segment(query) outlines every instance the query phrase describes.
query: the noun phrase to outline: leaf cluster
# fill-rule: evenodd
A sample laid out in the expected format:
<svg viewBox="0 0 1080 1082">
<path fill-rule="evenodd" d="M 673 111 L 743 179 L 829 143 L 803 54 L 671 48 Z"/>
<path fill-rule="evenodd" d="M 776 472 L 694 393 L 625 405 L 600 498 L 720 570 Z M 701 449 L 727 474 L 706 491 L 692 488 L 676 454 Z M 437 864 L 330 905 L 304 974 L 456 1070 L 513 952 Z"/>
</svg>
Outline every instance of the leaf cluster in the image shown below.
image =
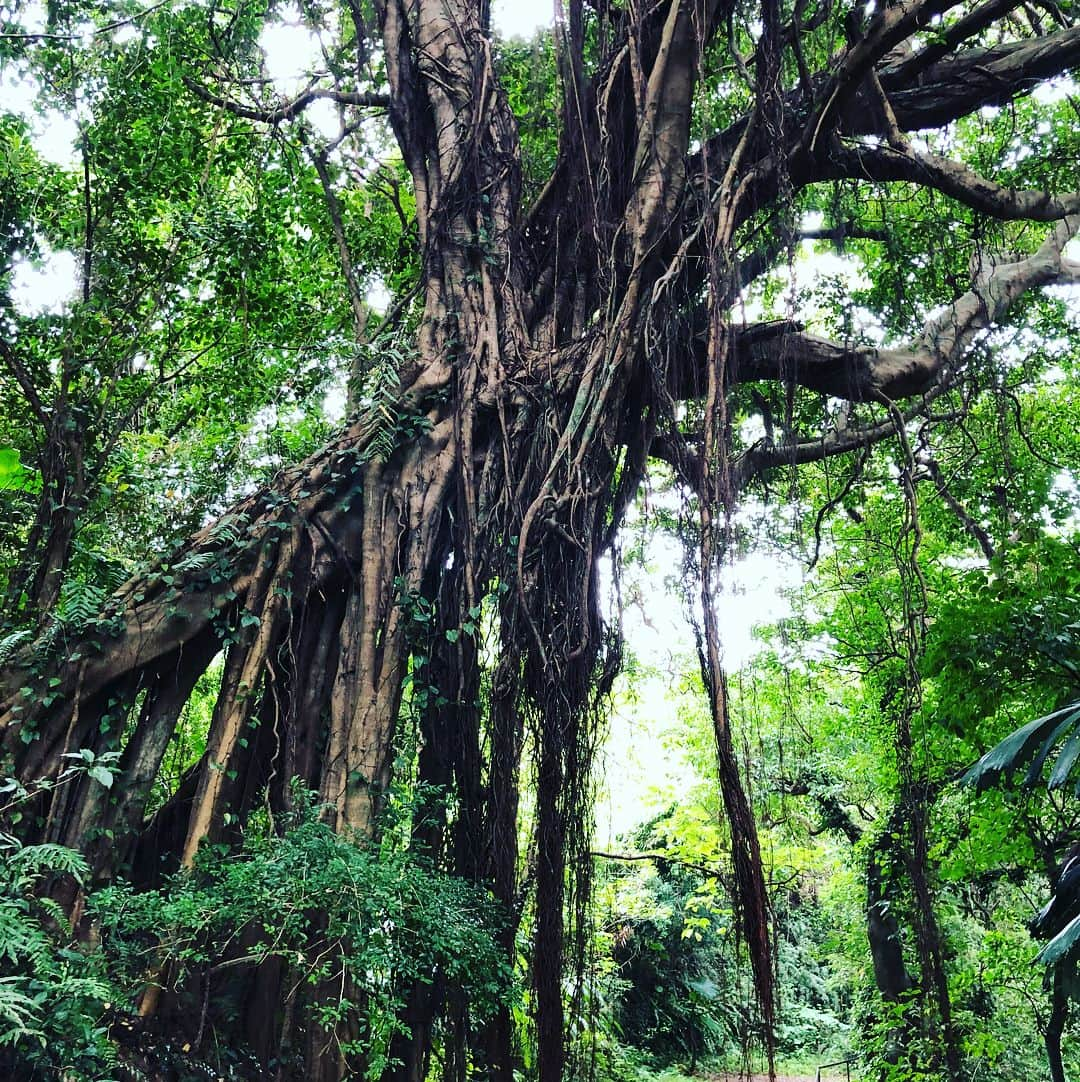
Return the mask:
<svg viewBox="0 0 1080 1082">
<path fill-rule="evenodd" d="M 354 1027 L 354 1049 L 362 1056 L 369 1077 L 378 1078 L 387 1063 L 392 1037 L 401 1030 L 400 1012 L 406 992 L 415 985 L 431 986 L 437 996 L 451 983 L 463 989 L 477 1017 L 482 1019 L 510 995 L 511 981 L 505 959 L 495 945 L 500 919 L 494 905 L 476 886 L 436 871 L 421 859 L 333 833 L 307 795 L 300 794 L 299 809 L 282 833 L 250 826 L 239 853 L 204 845 L 192 870 L 173 875 L 160 888 L 139 892 L 123 882 L 96 892 L 91 901 L 111 970 L 131 988 L 133 979 L 154 964 L 180 993 L 193 974 L 208 983 L 212 1019 L 226 1042 L 243 1040 L 227 1027 L 233 975 L 277 957 L 285 966 L 291 988 L 302 989 L 308 1021 L 325 1027 L 348 1018 Z"/>
<path fill-rule="evenodd" d="M 64 1077 L 83 1082 L 100 1079 L 116 1059 L 106 1019 L 109 1006 L 119 992 L 108 976 L 99 953 L 77 941 L 62 907 L 48 894 L 52 883 L 70 881 L 81 887 L 89 871 L 84 858 L 73 850 L 51 843 L 25 846 L 9 835 L 0 835 L 0 1067 L 14 1073 L 8 1077 Z"/>
</svg>

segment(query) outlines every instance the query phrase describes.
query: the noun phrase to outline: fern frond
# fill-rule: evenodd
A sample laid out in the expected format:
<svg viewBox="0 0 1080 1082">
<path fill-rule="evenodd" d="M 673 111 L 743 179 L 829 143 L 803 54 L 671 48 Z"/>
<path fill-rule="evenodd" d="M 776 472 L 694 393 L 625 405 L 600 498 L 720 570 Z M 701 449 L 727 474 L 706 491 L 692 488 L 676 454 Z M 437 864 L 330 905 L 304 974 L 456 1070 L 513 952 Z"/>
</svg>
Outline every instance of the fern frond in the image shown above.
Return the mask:
<svg viewBox="0 0 1080 1082">
<path fill-rule="evenodd" d="M 14 964 L 20 964 L 26 959 L 39 956 L 44 937 L 40 927 L 29 914 L 25 899 L 16 900 L 4 898 L 0 900 L 0 960 L 7 960 Z"/>
<path fill-rule="evenodd" d="M 46 896 L 42 896 L 36 899 L 37 907 L 46 914 L 48 918 L 59 926 L 68 920 L 68 916 L 61 905 L 53 898 Z"/>
<path fill-rule="evenodd" d="M 77 576 L 64 581 L 55 615 L 56 622 L 63 625 L 70 630 L 81 630 L 91 623 L 98 615 L 104 604 L 106 597 L 106 591 L 102 586 L 83 577 Z"/>
<path fill-rule="evenodd" d="M 245 516 L 237 514 L 228 514 L 217 520 L 211 527 L 207 535 L 207 542 L 216 545 L 223 543 L 235 545 L 242 543 L 244 530 L 248 524 Z"/>
<path fill-rule="evenodd" d="M 23 644 L 33 639 L 33 632 L 29 629 L 23 629 L 14 632 L 0 639 L 0 665 L 5 664 Z"/>
<path fill-rule="evenodd" d="M 217 554 L 211 551 L 198 552 L 192 551 L 179 560 L 174 566 L 174 571 L 185 572 L 189 571 L 196 572 L 203 571 L 213 563 L 216 558 Z"/>
<path fill-rule="evenodd" d="M 41 1033 L 38 1024 L 38 1004 L 33 999 L 17 989 L 17 984 L 23 978 L 15 977 L 0 978 L 0 1020 L 6 1027 L 0 1031 L 0 1044 L 11 1043 L 29 1036 L 37 1036 Z"/>
<path fill-rule="evenodd" d="M 8 857 L 9 866 L 24 875 L 36 876 L 46 872 L 68 874 L 80 881 L 89 873 L 89 867 L 82 855 L 70 848 L 54 843 L 44 843 L 24 847 Z"/>
</svg>

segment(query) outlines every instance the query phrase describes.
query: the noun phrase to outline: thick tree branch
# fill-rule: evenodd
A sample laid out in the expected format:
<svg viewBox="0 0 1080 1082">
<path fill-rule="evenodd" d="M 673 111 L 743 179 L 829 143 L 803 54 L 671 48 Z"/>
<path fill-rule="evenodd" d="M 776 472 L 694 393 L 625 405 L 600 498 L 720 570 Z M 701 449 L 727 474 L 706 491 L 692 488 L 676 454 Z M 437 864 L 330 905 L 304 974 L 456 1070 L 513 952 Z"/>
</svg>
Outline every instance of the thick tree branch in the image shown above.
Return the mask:
<svg viewBox="0 0 1080 1082">
<path fill-rule="evenodd" d="M 1002 106 L 1034 89 L 1037 85 L 1080 65 L 1080 27 L 1073 27 L 1039 38 L 1004 44 L 985 49 L 968 49 L 934 63 L 919 75 L 914 86 L 904 72 L 907 61 L 881 68 L 879 77 L 900 124 L 906 131 L 940 127 L 985 106 Z"/>
<path fill-rule="evenodd" d="M 1044 191 L 1010 189 L 980 175 L 961 163 L 928 153 L 920 153 L 909 147 L 902 150 L 890 145 L 834 143 L 823 157 L 817 173 L 820 179 L 852 179 L 882 182 L 904 181 L 935 189 L 978 211 L 1002 220 L 1024 219 L 1050 221 L 1080 212 L 1080 193 L 1069 193 L 1056 196 Z"/>
<path fill-rule="evenodd" d="M 849 427 L 831 432 L 815 438 L 791 440 L 778 445 L 758 444 L 746 451 L 732 466 L 733 485 L 741 491 L 755 478 L 772 469 L 782 466 L 797 466 L 864 449 L 897 433 L 897 421 L 890 415 L 883 420 L 870 424 Z M 902 413 L 901 418 L 906 423 L 920 414 L 928 401 L 944 391 L 939 385 L 921 401 Z"/>
<path fill-rule="evenodd" d="M 953 0 L 900 0 L 900 2 L 884 8 L 871 22 L 864 36 L 847 51 L 826 83 L 808 117 L 799 141 L 800 147 L 813 152 L 823 138 L 830 134 L 849 96 L 861 83 L 883 56 L 922 27 L 928 25 L 931 19 L 954 6 Z"/>
<path fill-rule="evenodd" d="M 192 78 L 185 76 L 183 82 L 190 91 L 203 101 L 227 111 L 239 117 L 271 125 L 277 124 L 293 119 L 318 100 L 329 100 L 338 104 L 362 108 L 387 108 L 391 102 L 388 95 L 372 92 L 345 91 L 336 89 L 310 87 L 295 97 L 284 101 L 273 107 L 256 107 L 216 94 Z"/>
<path fill-rule="evenodd" d="M 798 331 L 763 336 L 760 325 L 751 325 L 737 334 L 732 379 L 738 382 L 772 379 L 789 379 L 811 390 L 852 401 L 897 400 L 921 393 L 930 388 L 946 368 L 957 363 L 977 335 L 999 319 L 1025 291 L 1048 284 L 1080 281 L 1080 263 L 1063 258 L 1063 248 L 1080 227 L 1080 213 L 1058 223 L 1042 246 L 1031 256 L 993 267 L 939 316 L 929 321 L 920 336 L 905 347 L 892 349 L 846 345 Z"/>
<path fill-rule="evenodd" d="M 1025 291 L 1048 284 L 1080 281 L 1080 262 L 1064 259 L 1063 249 L 1080 228 L 1080 215 L 1074 215 L 1057 224 L 1045 242 L 1031 256 L 1000 265 L 979 276 L 971 289 L 937 317 L 929 320 L 920 336 L 903 349 L 849 347 L 794 330 L 763 336 L 757 326 L 746 327 L 736 338 L 732 382 L 781 378 L 821 393 L 850 400 L 891 402 L 921 394 L 925 397 L 904 415 L 905 421 L 916 415 L 948 385 L 942 378 L 947 370 L 957 366 L 976 337 L 996 321 Z M 892 417 L 872 425 L 843 429 L 812 439 L 791 441 L 779 446 L 759 445 L 744 454 L 736 466 L 735 483 L 741 488 L 762 471 L 784 464 L 797 465 L 843 454 L 886 438 L 896 429 Z"/>
<path fill-rule="evenodd" d="M 876 68 L 882 89 L 886 94 L 898 125 L 905 132 L 944 126 L 985 106 L 1001 106 L 1025 94 L 1044 81 L 1080 66 L 1080 27 L 1073 27 L 1036 39 L 1002 44 L 991 48 L 964 50 L 930 65 L 914 85 L 903 75 L 907 57 L 890 64 L 887 57 Z M 839 125 L 847 134 L 884 135 L 878 109 L 874 107 L 867 82 L 849 84 L 849 92 L 839 97 L 834 105 Z M 705 164 L 721 162 L 732 152 L 745 130 L 745 118 L 713 136 L 690 161 L 687 174 L 698 179 L 706 175 Z M 806 93 L 801 87 L 787 95 L 785 106 L 790 140 L 795 141 L 808 124 Z M 827 76 L 820 71 L 811 79 L 816 87 L 824 87 Z"/>
<path fill-rule="evenodd" d="M 1021 5 L 1022 0 L 989 0 L 943 30 L 937 39 L 903 59 L 890 65 L 888 69 L 896 86 L 911 86 L 919 75 L 931 65 L 953 53 L 957 47 L 974 36 L 997 20 Z"/>
</svg>

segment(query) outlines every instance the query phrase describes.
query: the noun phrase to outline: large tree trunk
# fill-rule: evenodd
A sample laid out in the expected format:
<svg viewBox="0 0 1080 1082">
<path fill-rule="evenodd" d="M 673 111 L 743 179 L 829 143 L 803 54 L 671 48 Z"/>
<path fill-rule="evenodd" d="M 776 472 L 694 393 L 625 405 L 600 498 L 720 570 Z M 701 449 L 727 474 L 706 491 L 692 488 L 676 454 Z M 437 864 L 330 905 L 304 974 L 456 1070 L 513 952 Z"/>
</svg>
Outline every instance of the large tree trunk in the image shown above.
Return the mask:
<svg viewBox="0 0 1080 1082">
<path fill-rule="evenodd" d="M 636 149 L 642 172 L 627 196 L 615 319 L 583 338 L 580 321 L 567 328 L 553 296 L 548 316 L 527 289 L 513 256 L 518 233 L 516 131 L 491 68 L 490 54 L 472 4 L 423 3 L 410 15 L 393 3 L 381 12 L 392 94 L 391 117 L 412 174 L 425 262 L 416 360 L 406 372 L 381 374 L 397 384 L 332 446 L 240 505 L 174 557 L 123 589 L 95 629 L 53 645 L 46 679 L 38 657 L 27 656 L 9 678 L 3 744 L 24 778 L 53 778 L 72 749 L 115 750 L 129 721 L 116 807 L 106 807 L 106 790 L 86 777 L 44 799 L 40 837 L 87 849 L 91 830 L 107 820 L 118 843 L 96 852 L 98 875 L 115 875 L 117 853 L 156 873 L 169 855 L 190 867 L 203 841 L 221 838 L 226 811 L 242 820 L 263 783 L 274 806 L 285 807 L 292 775 L 318 787 L 338 829 L 371 831 L 386 791 L 403 682 L 416 646 L 416 606 L 425 598 L 441 601 L 435 633 L 462 627 L 494 581 L 506 588 L 500 614 L 507 651 L 492 704 L 494 767 L 489 768 L 488 853 L 465 851 L 480 832 L 463 832 L 457 864 L 465 874 L 490 876 L 498 897 L 513 905 L 518 762 L 524 725 L 534 726 L 539 776 L 537 1028 L 541 1079 L 557 1082 L 564 1059 L 562 977 L 567 846 L 587 849 L 587 782 L 598 665 L 604 649 L 595 562 L 613 535 L 612 494 L 622 507 L 640 475 L 644 446 L 629 465 L 620 452 L 623 401 L 641 356 L 634 331 L 657 268 L 646 272 L 645 257 L 678 203 L 687 139 L 693 55 L 691 13 L 678 4 L 646 27 L 645 61 L 659 65 Z M 141 812 L 184 701 L 221 646 L 226 647 L 223 677 L 202 762 L 145 828 Z M 462 639 L 452 657 L 464 674 L 464 686 L 444 691 L 466 744 L 478 740 L 474 715 L 477 653 Z M 348 1066 L 316 1032 L 309 1042 L 308 1078 L 336 1079 Z M 488 1030 L 486 1054 L 495 1074 L 510 1070 L 509 1030 L 503 1017 Z M 476 751 L 455 769 L 462 807 L 480 813 Z M 548 341 L 567 345 L 539 353 L 522 318 L 527 307 Z M 274 718 L 273 739 L 249 739 L 260 716 Z M 587 312 L 593 287 L 586 278 L 572 310 Z"/>
</svg>

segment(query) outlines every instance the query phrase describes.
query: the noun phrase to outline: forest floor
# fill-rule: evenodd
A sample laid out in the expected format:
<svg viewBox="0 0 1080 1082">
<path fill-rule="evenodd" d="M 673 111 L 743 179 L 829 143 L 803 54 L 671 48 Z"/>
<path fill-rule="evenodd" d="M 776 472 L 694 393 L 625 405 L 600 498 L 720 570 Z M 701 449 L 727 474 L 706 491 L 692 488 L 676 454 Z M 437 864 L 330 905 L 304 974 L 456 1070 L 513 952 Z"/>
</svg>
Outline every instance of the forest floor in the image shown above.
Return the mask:
<svg viewBox="0 0 1080 1082">
<path fill-rule="evenodd" d="M 768 1074 L 755 1074 L 748 1076 L 735 1073 L 706 1075 L 708 1082 L 747 1082 L 748 1077 L 750 1082 L 768 1082 Z M 777 1074 L 774 1082 L 816 1082 L 816 1074 Z M 823 1074 L 820 1082 L 845 1082 L 845 1075 Z"/>
</svg>

